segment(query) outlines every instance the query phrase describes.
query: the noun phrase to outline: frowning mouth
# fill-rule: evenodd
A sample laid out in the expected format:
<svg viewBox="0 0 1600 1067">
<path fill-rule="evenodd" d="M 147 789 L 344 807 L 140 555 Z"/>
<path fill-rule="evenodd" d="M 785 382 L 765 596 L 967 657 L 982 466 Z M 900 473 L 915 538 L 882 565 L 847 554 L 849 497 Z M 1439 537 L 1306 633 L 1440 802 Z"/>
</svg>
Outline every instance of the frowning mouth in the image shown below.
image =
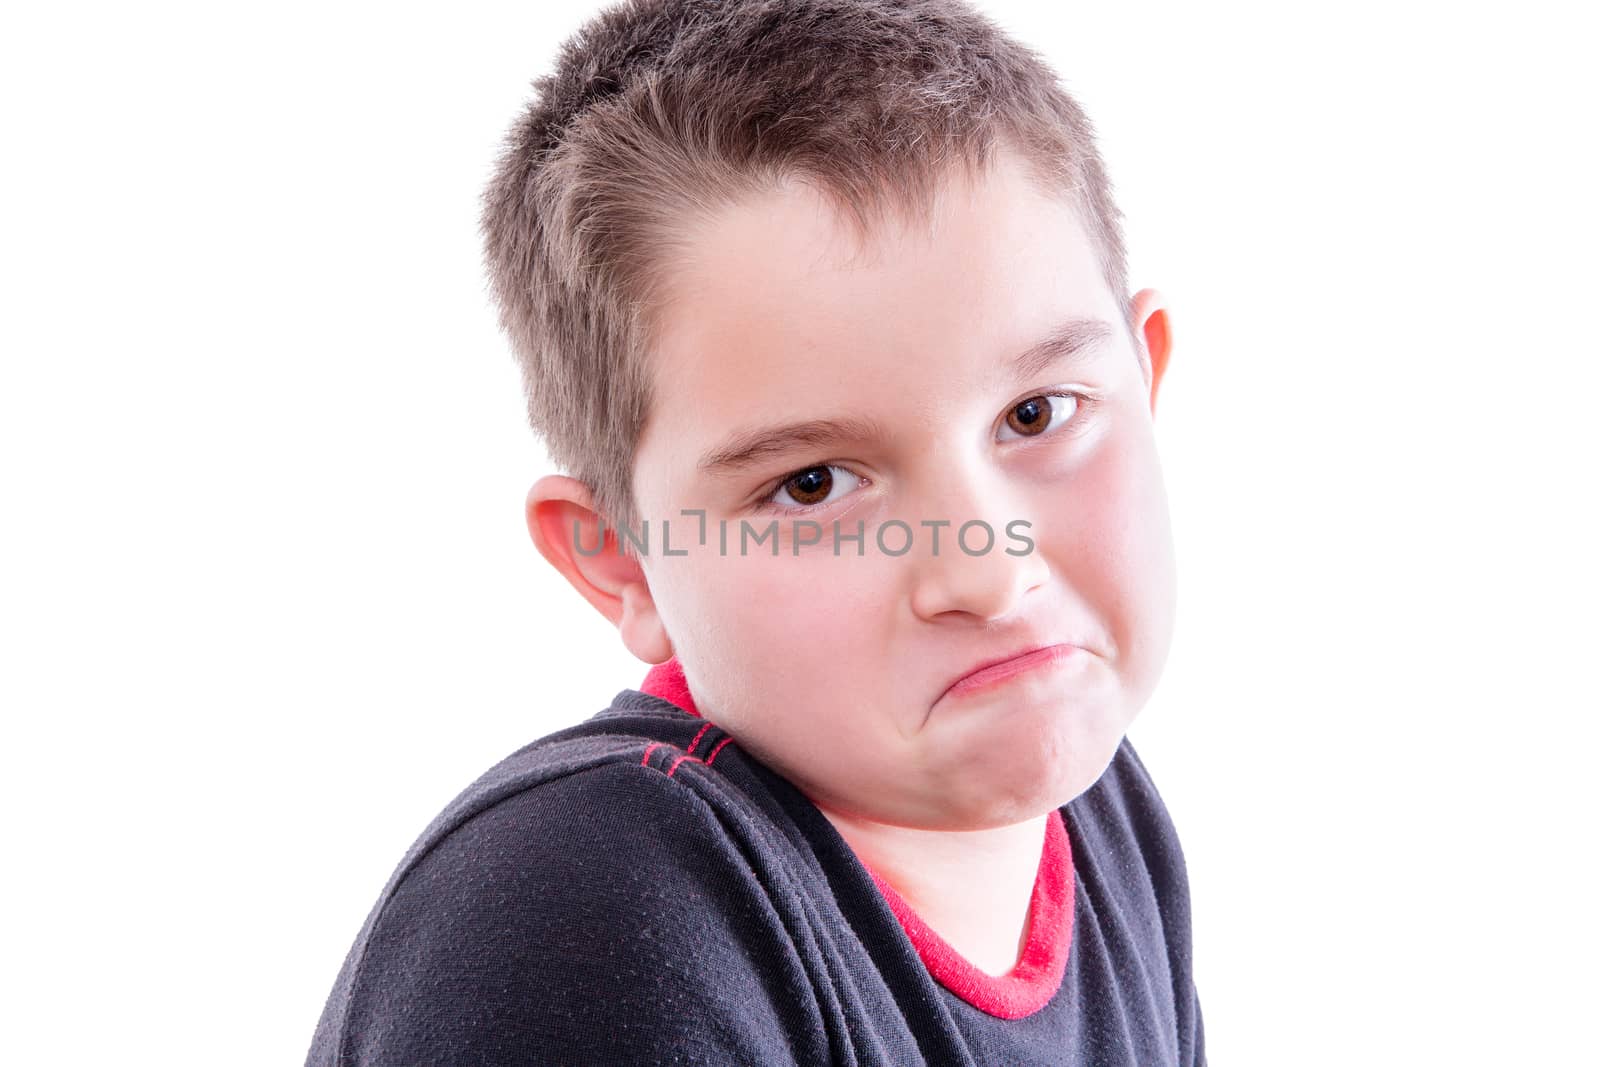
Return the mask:
<svg viewBox="0 0 1600 1067">
<path fill-rule="evenodd" d="M 1060 643 L 1036 648 L 1005 658 L 985 663 L 967 672 L 949 685 L 939 699 L 966 695 L 1002 684 L 1019 676 L 1087 654 L 1085 650 L 1073 644 Z"/>
</svg>

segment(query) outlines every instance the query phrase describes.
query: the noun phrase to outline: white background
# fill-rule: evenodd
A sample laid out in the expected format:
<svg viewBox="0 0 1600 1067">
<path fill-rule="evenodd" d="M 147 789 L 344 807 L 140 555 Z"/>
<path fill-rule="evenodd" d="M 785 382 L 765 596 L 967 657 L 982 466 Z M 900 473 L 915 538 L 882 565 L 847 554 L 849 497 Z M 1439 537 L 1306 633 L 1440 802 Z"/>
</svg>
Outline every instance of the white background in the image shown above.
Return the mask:
<svg viewBox="0 0 1600 1067">
<path fill-rule="evenodd" d="M 2 1058 L 11 1063 L 298 1064 L 343 955 L 393 866 L 426 822 L 477 773 L 528 740 L 587 717 L 645 674 L 608 625 L 536 556 L 520 517 L 525 487 L 548 468 L 523 419 L 519 381 L 485 293 L 476 228 L 477 197 L 503 134 L 564 38 L 596 5 L 525 2 L 513 5 L 34 5 L 9 13 L 0 52 L 4 198 L 0 198 L 0 507 L 6 865 Z M 1157 420 L 1177 532 L 1181 614 L 1166 677 L 1132 732 L 1182 831 L 1193 883 L 1197 977 L 1215 1064 L 1600 1063 L 1595 1046 L 1595 543 L 1595 61 L 1579 5 L 989 3 L 982 7 L 1051 58 L 1094 119 L 1128 223 L 1134 282 L 1167 295 L 1177 344 Z"/>
</svg>

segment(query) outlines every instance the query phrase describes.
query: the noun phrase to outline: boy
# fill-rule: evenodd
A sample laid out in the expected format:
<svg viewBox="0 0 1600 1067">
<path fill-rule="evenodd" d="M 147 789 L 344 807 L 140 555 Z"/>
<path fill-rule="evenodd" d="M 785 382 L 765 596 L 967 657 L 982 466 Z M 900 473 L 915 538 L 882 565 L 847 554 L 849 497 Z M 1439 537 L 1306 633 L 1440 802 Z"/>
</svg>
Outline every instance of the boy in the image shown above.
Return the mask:
<svg viewBox="0 0 1600 1067">
<path fill-rule="evenodd" d="M 1183 854 L 1159 796 L 1123 733 L 1156 684 L 1170 641 L 1175 591 L 1170 533 L 1151 420 L 1171 341 L 1158 293 L 1127 294 L 1118 217 L 1087 121 L 1042 61 L 957 0 L 636 0 L 605 11 L 568 44 L 509 143 L 484 200 L 483 230 L 501 318 L 525 370 L 532 419 L 562 469 L 530 490 L 527 520 L 536 547 L 653 668 L 601 713 L 517 751 L 466 790 L 423 834 L 387 885 L 342 968 L 313 1041 L 309 1064 L 593 1064 L 1203 1064 Z"/>
</svg>

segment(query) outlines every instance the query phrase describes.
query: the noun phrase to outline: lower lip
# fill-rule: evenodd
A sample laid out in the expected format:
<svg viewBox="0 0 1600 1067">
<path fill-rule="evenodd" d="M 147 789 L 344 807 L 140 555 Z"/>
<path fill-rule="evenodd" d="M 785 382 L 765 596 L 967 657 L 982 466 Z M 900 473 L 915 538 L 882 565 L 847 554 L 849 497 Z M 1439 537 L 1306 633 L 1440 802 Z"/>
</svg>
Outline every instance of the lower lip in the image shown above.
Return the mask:
<svg viewBox="0 0 1600 1067">
<path fill-rule="evenodd" d="M 947 696 L 964 695 L 996 686 L 1039 668 L 1059 663 L 1083 651 L 1072 645 L 1059 644 L 1031 652 L 991 666 L 966 676 L 949 688 Z"/>
</svg>

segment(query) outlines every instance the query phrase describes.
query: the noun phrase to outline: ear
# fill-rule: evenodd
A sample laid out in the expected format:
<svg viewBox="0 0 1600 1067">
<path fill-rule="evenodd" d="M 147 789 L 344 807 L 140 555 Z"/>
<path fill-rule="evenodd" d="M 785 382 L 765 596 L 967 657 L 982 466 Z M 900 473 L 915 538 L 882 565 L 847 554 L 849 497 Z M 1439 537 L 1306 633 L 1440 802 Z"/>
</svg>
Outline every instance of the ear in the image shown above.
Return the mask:
<svg viewBox="0 0 1600 1067">
<path fill-rule="evenodd" d="M 594 508 L 592 496 L 586 484 L 566 476 L 551 475 L 540 478 L 530 489 L 526 501 L 526 522 L 537 551 L 592 605 L 618 628 L 625 646 L 642 661 L 653 664 L 667 661 L 673 654 L 673 646 L 655 606 L 641 563 L 621 550 L 615 529 Z"/>
<path fill-rule="evenodd" d="M 1147 354 L 1149 368 L 1150 408 L 1154 416 L 1157 394 L 1169 361 L 1172 345 L 1170 318 L 1160 293 L 1153 289 L 1143 289 L 1133 297 L 1134 317 L 1136 332 L 1142 339 Z"/>
</svg>

